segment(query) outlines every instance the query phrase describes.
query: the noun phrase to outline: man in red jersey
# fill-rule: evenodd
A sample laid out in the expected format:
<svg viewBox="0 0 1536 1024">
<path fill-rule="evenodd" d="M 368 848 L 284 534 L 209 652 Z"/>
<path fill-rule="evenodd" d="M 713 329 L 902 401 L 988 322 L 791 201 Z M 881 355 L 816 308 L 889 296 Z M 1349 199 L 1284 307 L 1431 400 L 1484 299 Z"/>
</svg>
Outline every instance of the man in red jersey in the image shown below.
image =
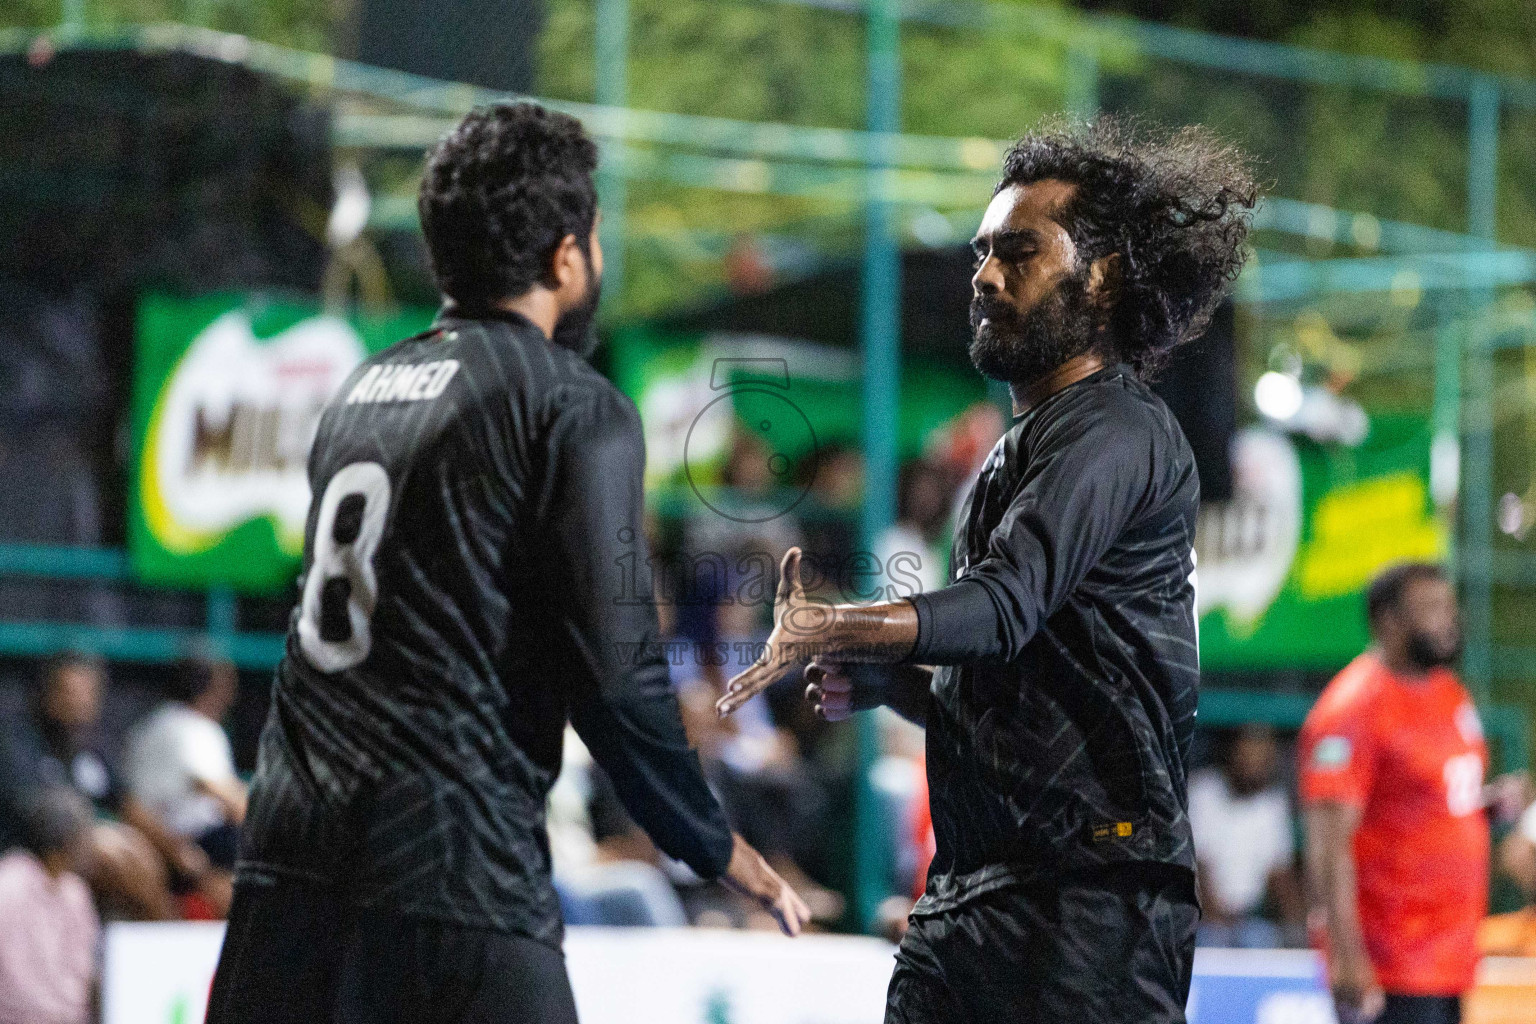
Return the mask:
<svg viewBox="0 0 1536 1024">
<path fill-rule="evenodd" d="M 1306 810 L 1308 878 L 1315 922 L 1322 926 L 1333 992 L 1341 1022 L 1375 1020 L 1379 1024 L 1456 1024 L 1460 1019 L 1460 995 L 1471 986 L 1476 965 L 1475 932 L 1487 906 L 1490 835 L 1484 808 L 1485 745 L 1476 709 L 1450 667 L 1460 653 L 1461 639 L 1453 587 L 1439 566 L 1413 563 L 1387 569 L 1369 586 L 1367 608 L 1373 644 L 1330 683 L 1306 720 L 1299 742 L 1300 794 Z"/>
</svg>

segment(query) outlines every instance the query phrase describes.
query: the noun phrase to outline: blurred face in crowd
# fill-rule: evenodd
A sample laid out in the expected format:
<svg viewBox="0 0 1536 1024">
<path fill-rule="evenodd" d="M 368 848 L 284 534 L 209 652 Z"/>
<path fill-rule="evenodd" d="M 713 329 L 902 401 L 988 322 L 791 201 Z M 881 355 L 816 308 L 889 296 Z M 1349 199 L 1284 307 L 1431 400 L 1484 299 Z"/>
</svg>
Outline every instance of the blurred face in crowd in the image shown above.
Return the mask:
<svg viewBox="0 0 1536 1024">
<path fill-rule="evenodd" d="M 1462 646 L 1459 618 L 1454 589 L 1448 580 L 1430 577 L 1413 579 L 1406 584 L 1397 606 L 1383 613 L 1380 630 L 1383 643 L 1396 643 L 1409 662 L 1422 670 L 1451 665 L 1459 658 Z"/>
<path fill-rule="evenodd" d="M 934 467 L 927 465 L 918 465 L 912 470 L 905 495 L 905 517 L 920 528 L 926 535 L 935 536 L 941 532 L 947 520 L 949 511 L 949 488 L 942 474 Z"/>
<path fill-rule="evenodd" d="M 1076 187 L 1054 178 L 1002 189 L 990 203 L 972 245 L 976 261 L 970 317 L 974 337 L 968 352 L 978 370 L 988 377 L 1012 384 L 1027 384 L 1041 378 L 1093 345 L 1103 318 L 1102 302 L 1110 259 L 1085 264 L 1062 221 Z"/>
<path fill-rule="evenodd" d="M 42 704 L 43 715 L 56 724 L 70 730 L 82 729 L 94 724 L 99 715 L 103 682 L 101 668 L 87 662 L 68 662 L 58 667 L 47 682 Z"/>
<path fill-rule="evenodd" d="M 222 720 L 233 705 L 238 694 L 238 672 L 235 666 L 228 662 L 218 662 L 211 666 L 209 680 L 206 690 L 198 699 L 198 706 L 207 716 L 217 721 Z"/>
<path fill-rule="evenodd" d="M 1229 783 L 1236 794 L 1245 795 L 1261 792 L 1272 784 L 1278 761 L 1278 749 L 1274 736 L 1266 727 L 1246 727 L 1236 736 L 1230 749 L 1225 766 Z"/>
<path fill-rule="evenodd" d="M 752 494 L 762 494 L 772 489 L 777 484 L 770 461 L 773 454 L 761 438 L 748 430 L 737 427 L 733 432 L 731 454 L 724 473 L 725 483 Z"/>
</svg>

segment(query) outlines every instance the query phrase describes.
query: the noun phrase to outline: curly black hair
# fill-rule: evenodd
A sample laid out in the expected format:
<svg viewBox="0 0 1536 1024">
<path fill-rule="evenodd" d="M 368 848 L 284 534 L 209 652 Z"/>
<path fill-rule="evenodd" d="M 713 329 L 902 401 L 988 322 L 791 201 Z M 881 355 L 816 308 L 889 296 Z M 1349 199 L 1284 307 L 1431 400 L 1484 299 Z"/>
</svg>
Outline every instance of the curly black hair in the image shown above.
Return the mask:
<svg viewBox="0 0 1536 1024">
<path fill-rule="evenodd" d="M 1143 379 L 1153 377 L 1176 346 L 1198 337 L 1248 257 L 1243 245 L 1259 193 L 1250 157 L 1201 126 L 1166 130 L 1135 119 L 1104 116 L 1085 124 L 1053 119 L 1022 138 L 1007 151 L 998 189 L 1055 178 L 1077 186 L 1062 218 L 1084 264 L 1113 253 L 1121 254 L 1121 286 L 1109 325 L 1118 353 Z"/>
<path fill-rule="evenodd" d="M 573 234 L 585 251 L 595 218 L 598 202 L 592 176 L 597 164 L 597 149 L 578 120 L 532 103 L 498 103 L 473 110 L 429 155 L 418 195 L 418 209 L 438 289 L 461 308 L 475 308 L 524 294 L 536 283 L 548 280 L 553 255 L 563 237 Z"/>
</svg>

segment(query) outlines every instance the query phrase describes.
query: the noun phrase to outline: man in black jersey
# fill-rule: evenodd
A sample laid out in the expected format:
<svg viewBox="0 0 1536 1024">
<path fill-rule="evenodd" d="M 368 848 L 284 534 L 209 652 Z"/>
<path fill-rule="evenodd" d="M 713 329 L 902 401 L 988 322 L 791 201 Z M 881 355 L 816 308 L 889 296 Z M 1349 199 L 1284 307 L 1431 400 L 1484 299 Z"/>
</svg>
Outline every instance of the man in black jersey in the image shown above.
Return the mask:
<svg viewBox="0 0 1536 1024">
<path fill-rule="evenodd" d="M 234 906 L 209 1005 L 209 1022 L 574 1022 L 545 827 L 545 798 L 559 770 L 562 734 L 569 719 L 608 774 L 627 808 L 666 853 L 754 898 L 794 935 L 809 915 L 801 900 L 727 824 L 687 743 L 658 638 L 655 606 L 625 597 L 620 571 L 648 565 L 642 528 L 643 441 L 635 406 L 586 363 L 602 265 L 593 182 L 597 151 L 576 120 L 524 103 L 475 110 L 431 154 L 420 191 L 419 212 L 445 309 L 432 327 L 359 365 L 322 415 L 308 466 L 314 496 L 307 524 L 303 588 L 276 680 L 243 835 Z"/>
<path fill-rule="evenodd" d="M 937 848 L 925 894 L 913 911 L 888 993 L 887 1022 L 1183 1022 L 1198 914 L 1185 776 L 1199 687 L 1192 542 L 1199 494 L 1194 461 L 1178 424 L 1143 382 L 1175 346 L 1200 334 L 1227 284 L 1237 275 L 1256 190 L 1244 156 L 1197 128 L 1166 135 L 1105 119 L 1091 126 L 1047 126 L 1013 146 L 975 240 L 972 359 L 981 372 L 1010 385 L 1016 422 L 988 457 L 960 514 L 948 587 L 890 604 L 827 606 L 808 600 L 799 586 L 797 550 L 784 557 L 771 637 L 760 661 L 732 681 L 719 705 L 722 714 L 810 658 L 808 695 L 830 719 L 882 702 L 927 727 L 927 767 Z"/>
</svg>

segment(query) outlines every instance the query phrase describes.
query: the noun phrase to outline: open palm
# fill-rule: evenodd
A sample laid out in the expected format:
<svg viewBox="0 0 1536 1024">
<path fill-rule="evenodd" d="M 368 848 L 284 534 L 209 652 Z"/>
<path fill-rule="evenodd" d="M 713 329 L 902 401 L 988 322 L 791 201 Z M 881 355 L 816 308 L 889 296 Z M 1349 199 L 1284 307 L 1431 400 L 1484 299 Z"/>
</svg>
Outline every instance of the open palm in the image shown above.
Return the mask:
<svg viewBox="0 0 1536 1024">
<path fill-rule="evenodd" d="M 774 625 L 764 649 L 755 663 L 731 679 L 716 706 L 720 717 L 729 715 L 750 699 L 806 663 L 816 654 L 815 641 L 831 619 L 831 609 L 827 604 L 807 598 L 802 584 L 800 571 L 801 549 L 792 546 L 782 558 L 774 608 Z"/>
</svg>

